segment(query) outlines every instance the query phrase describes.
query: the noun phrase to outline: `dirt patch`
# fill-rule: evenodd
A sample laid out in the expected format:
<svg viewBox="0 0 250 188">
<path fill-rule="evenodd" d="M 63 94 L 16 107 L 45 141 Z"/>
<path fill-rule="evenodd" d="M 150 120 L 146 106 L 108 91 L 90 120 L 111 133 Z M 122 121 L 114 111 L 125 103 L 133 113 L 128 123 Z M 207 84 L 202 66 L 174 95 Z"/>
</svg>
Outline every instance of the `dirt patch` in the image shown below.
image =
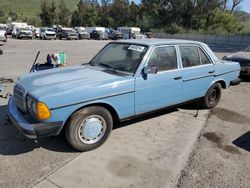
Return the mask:
<svg viewBox="0 0 250 188">
<path fill-rule="evenodd" d="M 0 76 L 0 82 L 1 84 L 5 83 L 6 84 L 15 82 L 13 81 L 15 80 L 8 78 L 1 78 Z"/>
<path fill-rule="evenodd" d="M 207 132 L 203 134 L 204 137 L 214 143 L 218 145 L 219 146 L 221 146 L 222 142 L 222 138 L 218 136 L 215 132 Z"/>
<path fill-rule="evenodd" d="M 128 156 L 121 156 L 109 162 L 108 168 L 111 172 L 117 176 L 125 178 L 128 178 L 132 176 L 136 176 L 140 170 L 142 166 L 141 165 L 140 161 L 135 158 Z"/>
<path fill-rule="evenodd" d="M 231 154 L 241 154 L 241 152 L 236 148 L 232 146 L 228 145 L 223 145 L 223 137 L 219 136 L 214 132 L 207 132 L 203 134 L 203 138 L 204 137 L 208 140 L 214 143 L 215 143 L 218 148 L 222 148 L 225 151 Z"/>
<path fill-rule="evenodd" d="M 240 150 L 232 146 L 228 145 L 227 145 L 223 147 L 223 150 L 229 153 L 234 154 L 241 154 L 241 152 L 239 151 Z"/>
<path fill-rule="evenodd" d="M 211 110 L 211 114 L 216 116 L 217 117 L 222 120 L 234 123 L 245 124 L 250 123 L 250 118 L 241 114 L 238 113 L 227 109 L 221 108 L 216 108 Z"/>
</svg>

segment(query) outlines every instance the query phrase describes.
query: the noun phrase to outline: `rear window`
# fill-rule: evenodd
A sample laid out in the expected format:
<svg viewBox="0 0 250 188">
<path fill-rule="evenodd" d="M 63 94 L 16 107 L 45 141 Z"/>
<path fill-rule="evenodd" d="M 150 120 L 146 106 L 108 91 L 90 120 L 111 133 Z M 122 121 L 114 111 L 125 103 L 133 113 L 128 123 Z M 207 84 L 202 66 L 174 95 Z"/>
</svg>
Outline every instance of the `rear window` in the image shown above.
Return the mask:
<svg viewBox="0 0 250 188">
<path fill-rule="evenodd" d="M 182 62 L 182 64 L 184 68 L 189 67 L 197 66 L 201 65 L 199 54 L 198 50 L 196 46 L 180 46 L 179 48 L 180 50 Z"/>
</svg>

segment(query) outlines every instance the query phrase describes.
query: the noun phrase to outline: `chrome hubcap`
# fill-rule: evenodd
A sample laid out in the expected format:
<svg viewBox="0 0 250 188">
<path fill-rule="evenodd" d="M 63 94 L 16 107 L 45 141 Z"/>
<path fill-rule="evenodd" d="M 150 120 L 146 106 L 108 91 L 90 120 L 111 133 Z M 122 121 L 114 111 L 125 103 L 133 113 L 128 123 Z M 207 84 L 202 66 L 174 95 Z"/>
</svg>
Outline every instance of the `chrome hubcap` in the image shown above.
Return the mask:
<svg viewBox="0 0 250 188">
<path fill-rule="evenodd" d="M 98 115 L 92 115 L 83 120 L 83 121 L 80 126 L 78 132 L 78 136 L 81 141 L 82 142 L 86 144 L 92 144 L 97 142 L 104 136 L 106 129 L 106 124 L 105 119 Z"/>
</svg>

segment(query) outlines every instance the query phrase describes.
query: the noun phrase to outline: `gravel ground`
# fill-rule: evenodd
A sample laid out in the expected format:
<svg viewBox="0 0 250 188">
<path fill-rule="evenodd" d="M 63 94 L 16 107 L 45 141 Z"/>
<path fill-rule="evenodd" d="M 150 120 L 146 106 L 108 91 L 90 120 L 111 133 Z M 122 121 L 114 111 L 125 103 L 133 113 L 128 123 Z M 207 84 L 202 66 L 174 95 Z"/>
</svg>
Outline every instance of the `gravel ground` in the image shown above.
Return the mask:
<svg viewBox="0 0 250 188">
<path fill-rule="evenodd" d="M 244 78 L 243 82 L 239 86 L 230 88 L 223 91 L 222 99 L 217 107 L 211 111 L 206 125 L 202 131 L 200 137 L 199 137 L 194 150 L 189 158 L 189 161 L 186 168 L 182 172 L 179 180 L 177 186 L 182 188 L 187 187 L 250 187 L 250 129 L 250 110 L 249 106 L 250 96 L 250 79 Z"/>
</svg>

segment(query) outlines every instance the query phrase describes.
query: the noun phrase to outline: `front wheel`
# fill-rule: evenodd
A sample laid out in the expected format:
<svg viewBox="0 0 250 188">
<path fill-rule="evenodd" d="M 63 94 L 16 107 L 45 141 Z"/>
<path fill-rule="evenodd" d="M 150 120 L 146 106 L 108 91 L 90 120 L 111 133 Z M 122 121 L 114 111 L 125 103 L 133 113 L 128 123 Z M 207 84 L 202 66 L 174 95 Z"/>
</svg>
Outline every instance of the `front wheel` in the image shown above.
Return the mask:
<svg viewBox="0 0 250 188">
<path fill-rule="evenodd" d="M 220 83 L 216 83 L 212 85 L 207 92 L 205 96 L 202 100 L 201 103 L 202 107 L 206 108 L 207 109 L 215 108 L 219 102 L 219 101 L 221 97 L 221 85 Z"/>
<path fill-rule="evenodd" d="M 106 109 L 102 107 L 96 106 L 92 106 L 80 110 L 71 115 L 71 116 L 66 126 L 65 130 L 65 134 L 68 141 L 70 145 L 74 148 L 79 151 L 89 151 L 94 149 L 102 145 L 107 139 L 111 132 L 113 128 L 113 120 L 111 115 L 109 111 Z"/>
</svg>

